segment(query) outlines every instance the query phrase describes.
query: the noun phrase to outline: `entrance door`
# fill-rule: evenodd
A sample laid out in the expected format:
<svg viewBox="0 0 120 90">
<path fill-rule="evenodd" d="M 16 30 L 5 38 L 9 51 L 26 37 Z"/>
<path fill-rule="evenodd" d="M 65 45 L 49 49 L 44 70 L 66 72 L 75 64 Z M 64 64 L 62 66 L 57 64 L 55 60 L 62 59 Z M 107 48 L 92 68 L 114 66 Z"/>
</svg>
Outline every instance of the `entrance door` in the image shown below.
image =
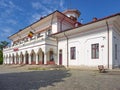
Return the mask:
<svg viewBox="0 0 120 90">
<path fill-rule="evenodd" d="M 44 52 L 42 52 L 42 64 L 44 64 Z"/>
<path fill-rule="evenodd" d="M 29 54 L 26 54 L 26 64 L 28 64 L 29 56 Z"/>
<path fill-rule="evenodd" d="M 59 50 L 59 65 L 62 65 L 62 50 Z"/>
</svg>

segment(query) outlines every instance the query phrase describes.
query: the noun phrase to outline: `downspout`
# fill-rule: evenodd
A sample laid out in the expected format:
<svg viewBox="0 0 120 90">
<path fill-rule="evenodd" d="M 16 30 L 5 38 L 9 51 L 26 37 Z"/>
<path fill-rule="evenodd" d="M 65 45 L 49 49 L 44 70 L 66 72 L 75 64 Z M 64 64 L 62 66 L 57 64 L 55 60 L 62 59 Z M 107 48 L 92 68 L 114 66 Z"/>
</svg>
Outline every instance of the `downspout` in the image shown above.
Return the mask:
<svg viewBox="0 0 120 90">
<path fill-rule="evenodd" d="M 69 39 L 65 33 L 64 31 L 64 36 L 66 37 L 67 43 L 67 67 L 69 67 L 69 58 L 68 45 L 68 39 Z M 63 20 L 60 21 L 60 31 L 62 31 L 62 22 L 64 21 L 65 17 L 61 19 Z"/>
<path fill-rule="evenodd" d="M 58 37 L 56 37 L 57 43 L 57 54 L 58 52 L 57 57 L 57 64 L 59 59 L 58 58 L 59 53 L 58 48 Z"/>
<path fill-rule="evenodd" d="M 68 42 L 69 38 L 68 37 L 65 33 L 64 31 L 64 36 L 66 37 L 67 43 L 67 67 L 69 67 L 69 57 L 68 46 Z"/>
<path fill-rule="evenodd" d="M 108 42 L 107 40 L 108 46 L 108 55 L 107 53 L 108 60 L 107 63 L 108 61 L 108 66 L 107 66 L 109 70 L 109 29 L 110 31 L 107 19 L 106 21 L 107 30 L 107 34 Z"/>
</svg>

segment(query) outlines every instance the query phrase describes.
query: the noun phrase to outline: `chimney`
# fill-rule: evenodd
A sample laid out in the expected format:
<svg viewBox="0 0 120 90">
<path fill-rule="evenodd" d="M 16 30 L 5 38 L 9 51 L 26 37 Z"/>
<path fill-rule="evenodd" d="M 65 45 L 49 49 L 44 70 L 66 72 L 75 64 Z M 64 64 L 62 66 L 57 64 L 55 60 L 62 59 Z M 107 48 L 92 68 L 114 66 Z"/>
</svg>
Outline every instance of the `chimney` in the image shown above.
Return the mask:
<svg viewBox="0 0 120 90">
<path fill-rule="evenodd" d="M 98 20 L 95 16 L 92 21 L 93 21 L 93 22 Z"/>
</svg>

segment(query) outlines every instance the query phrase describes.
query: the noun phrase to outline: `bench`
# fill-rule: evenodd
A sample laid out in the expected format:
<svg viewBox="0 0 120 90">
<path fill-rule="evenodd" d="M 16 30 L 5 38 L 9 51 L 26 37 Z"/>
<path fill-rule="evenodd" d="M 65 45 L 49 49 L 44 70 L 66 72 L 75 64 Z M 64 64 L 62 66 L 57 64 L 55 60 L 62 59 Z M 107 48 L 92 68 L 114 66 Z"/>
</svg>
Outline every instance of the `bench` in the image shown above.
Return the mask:
<svg viewBox="0 0 120 90">
<path fill-rule="evenodd" d="M 98 65 L 98 69 L 100 73 L 104 73 L 105 71 L 105 69 L 103 65 Z"/>
</svg>

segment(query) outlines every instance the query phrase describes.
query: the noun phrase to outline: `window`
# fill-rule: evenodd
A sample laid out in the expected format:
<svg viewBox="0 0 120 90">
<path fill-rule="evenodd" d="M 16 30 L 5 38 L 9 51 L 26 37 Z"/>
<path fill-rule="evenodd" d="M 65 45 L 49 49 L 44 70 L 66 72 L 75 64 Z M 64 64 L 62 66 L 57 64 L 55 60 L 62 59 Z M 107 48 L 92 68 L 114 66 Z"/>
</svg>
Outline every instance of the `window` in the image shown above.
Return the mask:
<svg viewBox="0 0 120 90">
<path fill-rule="evenodd" d="M 49 54 L 50 54 L 49 59 L 50 57 L 50 61 L 54 61 L 53 51 L 50 51 Z"/>
<path fill-rule="evenodd" d="M 41 33 L 38 33 L 37 36 L 38 39 L 41 35 Z"/>
<path fill-rule="evenodd" d="M 92 44 L 91 47 L 91 55 L 92 53 L 91 57 L 92 55 L 92 59 L 98 59 L 99 57 L 99 44 L 97 42 L 96 44 Z"/>
<path fill-rule="evenodd" d="M 115 58 L 117 61 L 117 44 L 115 44 Z"/>
<path fill-rule="evenodd" d="M 71 47 L 70 50 L 70 55 L 71 59 L 76 59 L 76 47 Z"/>
<path fill-rule="evenodd" d="M 24 38 L 24 42 L 27 42 L 28 40 L 28 38 Z"/>
<path fill-rule="evenodd" d="M 50 28 L 47 32 L 48 37 L 50 34 L 51 36 L 52 31 Z"/>
</svg>

